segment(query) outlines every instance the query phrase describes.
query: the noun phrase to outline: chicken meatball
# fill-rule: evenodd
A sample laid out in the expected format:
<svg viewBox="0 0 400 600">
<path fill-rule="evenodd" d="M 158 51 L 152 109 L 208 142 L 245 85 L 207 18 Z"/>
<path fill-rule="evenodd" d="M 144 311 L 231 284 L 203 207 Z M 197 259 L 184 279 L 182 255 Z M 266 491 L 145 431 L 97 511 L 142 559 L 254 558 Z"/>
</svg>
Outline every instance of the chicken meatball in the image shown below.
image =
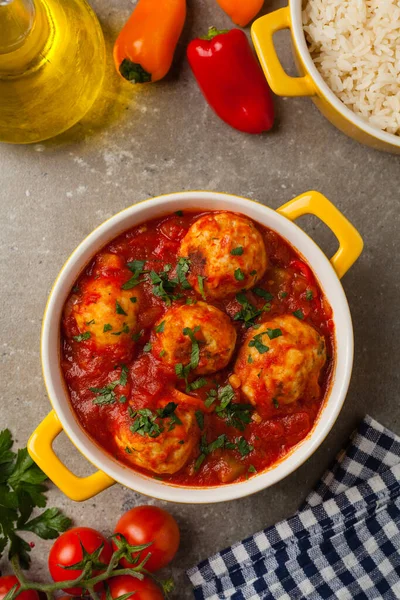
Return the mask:
<svg viewBox="0 0 400 600">
<path fill-rule="evenodd" d="M 320 393 L 319 380 L 320 373 L 326 361 L 326 352 L 324 340 L 313 327 L 291 315 L 282 315 L 262 324 L 259 328 L 249 331 L 240 350 L 234 369 L 235 374 L 239 379 L 242 392 L 250 402 L 258 407 L 292 403 L 301 398 L 313 399 L 318 397 Z"/>
<path fill-rule="evenodd" d="M 121 279 L 118 275 L 120 267 L 119 258 L 114 255 L 110 254 L 101 256 L 94 269 L 93 277 L 83 284 L 79 299 L 72 304 L 72 313 L 74 317 L 80 334 L 90 333 L 90 339 L 100 346 L 116 344 L 134 332 L 137 326 L 137 319 L 139 308 L 139 300 L 138 293 L 134 290 L 121 290 Z"/>
<path fill-rule="evenodd" d="M 120 423 L 115 433 L 115 442 L 128 461 L 132 464 L 158 474 L 173 474 L 182 469 L 191 457 L 198 442 L 200 431 L 196 422 L 195 410 L 185 407 L 176 407 L 172 415 L 162 418 L 156 417 L 157 412 L 146 409 L 137 412 L 131 420 Z M 169 412 L 167 406 L 171 406 L 167 399 L 159 403 L 159 409 Z M 148 434 L 143 431 L 150 428 L 155 424 L 155 429 Z"/>
<path fill-rule="evenodd" d="M 188 280 L 198 293 L 204 296 L 217 299 L 253 287 L 263 276 L 266 270 L 268 262 L 263 238 L 251 220 L 233 213 L 221 212 L 203 216 L 192 225 L 180 245 L 179 256 L 189 258 L 190 269 L 188 276 Z"/>
<path fill-rule="evenodd" d="M 185 366 L 193 362 L 192 350 L 197 343 L 199 348 L 198 365 L 192 368 L 191 373 L 196 374 L 206 374 L 213 373 L 225 367 L 231 359 L 236 344 L 236 332 L 228 316 L 217 308 L 201 301 L 193 305 L 184 305 L 171 308 L 159 321 L 156 325 L 152 335 L 152 353 L 166 364 L 173 366 L 180 363 Z"/>
</svg>

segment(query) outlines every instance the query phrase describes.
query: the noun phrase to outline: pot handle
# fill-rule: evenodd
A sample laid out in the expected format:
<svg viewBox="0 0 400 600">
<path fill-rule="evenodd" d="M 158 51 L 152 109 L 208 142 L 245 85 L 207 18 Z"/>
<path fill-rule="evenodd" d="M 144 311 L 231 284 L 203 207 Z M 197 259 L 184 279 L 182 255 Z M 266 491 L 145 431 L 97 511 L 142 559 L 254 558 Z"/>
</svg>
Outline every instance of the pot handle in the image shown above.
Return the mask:
<svg viewBox="0 0 400 600">
<path fill-rule="evenodd" d="M 302 77 L 291 77 L 284 70 L 277 55 L 273 40 L 274 33 L 284 29 L 291 29 L 290 7 L 285 7 L 257 19 L 253 24 L 251 31 L 252 38 L 257 54 L 266 77 L 270 86 L 274 93 L 280 96 L 312 96 L 316 94 L 316 88 L 309 74 Z"/>
<path fill-rule="evenodd" d="M 278 213 L 292 221 L 304 215 L 310 214 L 316 216 L 328 226 L 337 238 L 339 243 L 339 248 L 336 253 L 330 260 L 339 278 L 342 278 L 359 257 L 363 249 L 363 241 L 360 235 L 356 229 L 336 207 L 324 196 L 320 193 L 315 191 L 309 191 L 295 198 L 284 205 L 277 209 Z"/>
<path fill-rule="evenodd" d="M 31 457 L 35 462 L 58 488 L 68 497 L 72 500 L 79 502 L 89 499 L 106 489 L 116 482 L 100 470 L 89 476 L 81 478 L 72 473 L 61 461 L 54 452 L 52 446 L 56 437 L 64 430 L 55 412 L 53 409 L 40 424 L 30 437 L 27 447 Z"/>
</svg>

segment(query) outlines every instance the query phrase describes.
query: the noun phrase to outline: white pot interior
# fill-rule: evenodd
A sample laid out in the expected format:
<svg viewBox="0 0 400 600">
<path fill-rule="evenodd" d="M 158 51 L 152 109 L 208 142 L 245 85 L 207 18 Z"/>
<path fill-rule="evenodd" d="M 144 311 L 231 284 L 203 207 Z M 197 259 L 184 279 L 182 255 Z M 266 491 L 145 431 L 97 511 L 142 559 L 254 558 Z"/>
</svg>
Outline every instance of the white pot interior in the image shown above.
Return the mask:
<svg viewBox="0 0 400 600">
<path fill-rule="evenodd" d="M 91 463 L 122 484 L 143 494 L 170 501 L 190 503 L 211 503 L 235 499 L 252 494 L 273 484 L 285 477 L 299 466 L 316 450 L 332 427 L 341 409 L 347 390 L 351 374 L 353 357 L 353 334 L 350 313 L 343 289 L 330 262 L 317 245 L 296 225 L 273 210 L 251 200 L 228 195 L 208 192 L 184 192 L 152 199 L 135 205 L 114 216 L 91 233 L 73 253 L 59 274 L 49 298 L 42 329 L 42 352 L 43 372 L 50 400 L 69 438 Z M 336 334 L 336 362 L 331 389 L 319 418 L 311 434 L 302 442 L 283 460 L 269 470 L 247 481 L 214 488 L 188 488 L 173 486 L 140 474 L 117 462 L 97 446 L 80 427 L 71 408 L 59 364 L 59 328 L 63 305 L 77 277 L 96 252 L 112 239 L 124 231 L 147 220 L 173 212 L 180 209 L 227 210 L 243 213 L 257 222 L 274 230 L 291 243 L 310 264 L 333 309 Z"/>
<path fill-rule="evenodd" d="M 344 104 L 339 99 L 327 84 L 317 69 L 309 52 L 302 24 L 302 0 L 289 0 L 292 25 L 292 33 L 295 43 L 308 72 L 311 76 L 315 84 L 321 93 L 337 111 L 341 114 L 356 127 L 376 138 L 394 146 L 400 147 L 400 136 L 389 133 L 371 125 L 361 117 L 357 115 Z"/>
</svg>

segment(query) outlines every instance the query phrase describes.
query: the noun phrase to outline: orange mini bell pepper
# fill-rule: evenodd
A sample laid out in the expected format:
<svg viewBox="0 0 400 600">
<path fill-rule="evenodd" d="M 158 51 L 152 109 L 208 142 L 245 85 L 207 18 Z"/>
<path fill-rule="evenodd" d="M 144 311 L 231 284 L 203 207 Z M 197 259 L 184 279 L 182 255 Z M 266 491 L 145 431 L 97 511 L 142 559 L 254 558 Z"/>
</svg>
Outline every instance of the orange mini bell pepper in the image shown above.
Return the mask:
<svg viewBox="0 0 400 600">
<path fill-rule="evenodd" d="M 126 80 L 136 83 L 154 82 L 163 78 L 168 72 L 171 66 L 176 47 L 184 26 L 186 15 L 186 0 L 139 0 L 136 5 L 130 17 L 117 38 L 114 48 L 114 59 L 117 70 Z"/>
<path fill-rule="evenodd" d="M 234 23 L 244 28 L 259 12 L 263 6 L 265 0 L 217 0 L 219 5 L 230 17 Z"/>
</svg>

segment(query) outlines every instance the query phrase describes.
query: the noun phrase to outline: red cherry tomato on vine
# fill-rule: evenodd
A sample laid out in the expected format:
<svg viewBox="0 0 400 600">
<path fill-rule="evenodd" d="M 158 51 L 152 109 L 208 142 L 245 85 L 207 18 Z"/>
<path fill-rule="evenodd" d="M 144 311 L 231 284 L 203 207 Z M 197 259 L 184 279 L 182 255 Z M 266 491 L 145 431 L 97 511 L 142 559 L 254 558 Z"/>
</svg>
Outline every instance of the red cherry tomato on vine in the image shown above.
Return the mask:
<svg viewBox="0 0 400 600">
<path fill-rule="evenodd" d="M 164 600 L 164 596 L 161 590 L 150 578 L 146 577 L 142 580 L 136 578 L 128 575 L 122 575 L 107 580 L 107 584 L 112 598 L 116 599 L 125 594 L 132 592 L 132 597 L 126 600 L 155 600 Z M 107 595 L 103 592 L 100 600 L 105 600 Z"/>
<path fill-rule="evenodd" d="M 83 559 L 82 545 L 88 554 L 95 552 L 103 543 L 104 546 L 99 558 L 100 562 L 104 563 L 105 568 L 94 571 L 96 575 L 103 572 L 111 559 L 112 553 L 112 549 L 111 545 L 102 534 L 93 529 L 85 527 L 78 527 L 69 530 L 62 534 L 55 542 L 50 550 L 48 562 L 50 573 L 54 581 L 58 582 L 68 580 L 73 580 L 80 576 L 83 569 L 78 569 L 68 570 L 62 567 L 68 567 L 81 562 Z M 78 587 L 64 589 L 65 592 L 74 595 L 81 595 L 82 589 Z M 103 587 L 102 583 L 95 585 L 95 591 L 101 591 Z"/>
<path fill-rule="evenodd" d="M 13 587 L 17 584 L 19 590 L 20 585 L 16 576 L 6 576 L 0 577 L 0 600 L 2 600 Z M 39 600 L 39 594 L 33 590 L 21 592 L 18 597 L 21 600 Z"/>
<path fill-rule="evenodd" d="M 140 545 L 152 542 L 151 546 L 142 552 L 139 559 L 142 560 L 149 554 L 151 554 L 150 559 L 146 562 L 145 567 L 149 572 L 154 572 L 164 567 L 172 561 L 178 549 L 180 540 L 180 535 L 178 526 L 174 518 L 167 512 L 157 507 L 151 506 L 139 506 L 128 511 L 119 520 L 115 529 L 115 533 L 121 533 L 131 545 Z M 126 568 L 132 565 L 126 559 L 122 559 L 121 564 Z"/>
</svg>

